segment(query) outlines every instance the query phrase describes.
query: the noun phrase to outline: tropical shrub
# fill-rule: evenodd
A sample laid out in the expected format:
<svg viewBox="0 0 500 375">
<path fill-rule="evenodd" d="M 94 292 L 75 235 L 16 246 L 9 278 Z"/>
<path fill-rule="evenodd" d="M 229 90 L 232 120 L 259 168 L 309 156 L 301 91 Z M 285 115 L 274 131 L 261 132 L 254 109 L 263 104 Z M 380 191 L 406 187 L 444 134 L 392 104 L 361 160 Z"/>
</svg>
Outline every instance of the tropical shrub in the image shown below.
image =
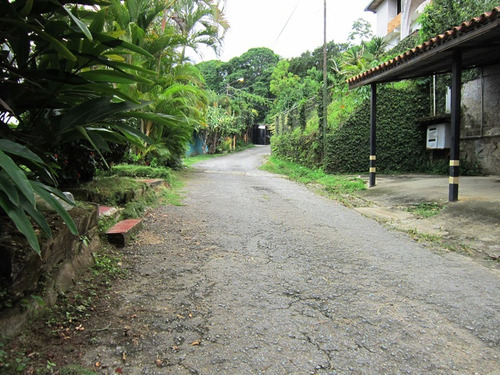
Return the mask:
<svg viewBox="0 0 500 375">
<path fill-rule="evenodd" d="M 143 105 L 132 100 L 125 94 L 114 87 L 121 83 L 153 82 L 145 77 L 153 73 L 145 69 L 128 64 L 122 56 L 136 53 L 149 54 L 145 51 L 104 32 L 104 9 L 97 11 L 87 5 L 99 4 L 92 1 L 57 2 L 48 0 L 32 1 L 19 0 L 12 2 L 0 2 L 0 38 L 2 45 L 2 59 L 0 83 L 0 207 L 26 237 L 34 250 L 40 252 L 37 236 L 29 218 L 33 219 L 41 230 L 50 236 L 51 231 L 42 213 L 37 209 L 35 195 L 40 196 L 62 216 L 73 233 L 77 234 L 76 227 L 70 217 L 53 195 L 66 199 L 55 187 L 58 182 L 58 164 L 54 154 L 58 147 L 75 142 L 81 142 L 94 149 L 97 155 L 110 150 L 108 142 L 118 143 L 148 141 L 148 138 L 129 126 L 122 119 L 135 116 L 135 111 Z"/>
</svg>

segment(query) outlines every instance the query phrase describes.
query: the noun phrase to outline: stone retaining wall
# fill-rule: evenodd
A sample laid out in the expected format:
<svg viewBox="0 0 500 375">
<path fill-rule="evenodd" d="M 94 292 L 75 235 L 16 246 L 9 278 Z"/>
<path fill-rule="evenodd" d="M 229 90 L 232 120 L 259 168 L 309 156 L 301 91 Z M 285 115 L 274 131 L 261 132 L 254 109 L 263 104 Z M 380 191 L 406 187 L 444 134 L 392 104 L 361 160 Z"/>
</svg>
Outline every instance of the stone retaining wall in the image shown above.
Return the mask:
<svg viewBox="0 0 500 375">
<path fill-rule="evenodd" d="M 54 217 L 50 225 L 57 227 L 53 230 L 53 238 L 45 241 L 42 245 L 41 256 L 37 255 L 27 244 L 23 239 L 16 236 L 14 240 L 7 235 L 2 236 L 2 244 L 5 251 L 9 251 L 12 273 L 11 285 L 8 289 L 10 296 L 16 307 L 0 311 L 0 335 L 13 336 L 41 307 L 50 307 L 54 305 L 58 294 L 67 290 L 93 262 L 92 253 L 97 251 L 101 245 L 97 222 L 98 218 L 96 205 L 88 209 L 74 208 L 70 212 L 80 233 L 80 237 L 72 235 L 60 218 Z M 37 295 L 43 299 L 43 306 L 30 296 Z M 15 303 L 22 300 L 26 302 L 21 304 Z"/>
</svg>

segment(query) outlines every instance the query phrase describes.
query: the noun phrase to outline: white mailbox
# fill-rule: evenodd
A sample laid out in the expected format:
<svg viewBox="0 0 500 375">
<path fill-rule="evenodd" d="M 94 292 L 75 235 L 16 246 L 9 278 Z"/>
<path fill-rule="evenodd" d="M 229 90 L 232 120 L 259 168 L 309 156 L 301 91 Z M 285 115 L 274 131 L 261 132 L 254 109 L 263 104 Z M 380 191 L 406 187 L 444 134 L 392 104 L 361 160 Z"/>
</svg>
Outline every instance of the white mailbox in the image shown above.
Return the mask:
<svg viewBox="0 0 500 375">
<path fill-rule="evenodd" d="M 450 124 L 446 123 L 439 124 L 429 125 L 427 129 L 427 134 L 426 149 L 446 149 L 450 148 L 451 141 L 451 137 Z"/>
</svg>

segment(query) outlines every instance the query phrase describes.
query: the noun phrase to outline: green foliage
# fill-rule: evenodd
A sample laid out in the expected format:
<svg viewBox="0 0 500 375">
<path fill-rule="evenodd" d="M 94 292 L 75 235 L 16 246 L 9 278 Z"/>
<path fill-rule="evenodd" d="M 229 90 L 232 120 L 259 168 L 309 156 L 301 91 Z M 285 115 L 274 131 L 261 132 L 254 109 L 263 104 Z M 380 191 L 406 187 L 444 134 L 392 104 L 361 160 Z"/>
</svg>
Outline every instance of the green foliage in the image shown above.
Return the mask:
<svg viewBox="0 0 500 375">
<path fill-rule="evenodd" d="M 126 164 L 119 164 L 111 167 L 110 173 L 117 176 L 137 177 L 158 178 L 164 179 L 168 181 L 172 180 L 172 172 L 170 169 L 163 167 L 155 167 L 138 165 Z"/>
<path fill-rule="evenodd" d="M 0 173 L 0 206 L 26 237 L 32 248 L 39 254 L 40 248 L 30 219 L 34 220 L 47 235 L 51 235 L 49 227 L 35 205 L 35 193 L 54 207 L 66 221 L 71 230 L 76 234 L 76 227 L 69 216 L 51 194 L 62 195 L 50 186 L 56 185 L 58 161 L 50 157 L 62 145 L 73 142 L 83 142 L 99 155 L 110 150 L 108 142 L 125 143 L 129 141 L 139 143 L 140 136 L 122 121 L 125 115 L 133 116 L 133 111 L 141 107 L 140 103 L 134 102 L 114 85 L 125 82 L 132 86 L 140 82 L 149 82 L 147 70 L 134 67 L 124 62 L 123 56 L 133 53 L 149 55 L 146 51 L 103 32 L 102 12 L 90 7 L 84 9 L 46 0 L 35 2 L 1 2 L 0 13 L 4 17 L 0 23 L 0 35 L 3 42 L 2 77 L 0 81 L 0 126 L 2 167 Z M 77 1 L 73 3 L 91 5 L 97 3 L 92 1 Z M 139 69 L 142 73 L 140 77 L 135 74 Z M 142 136 L 141 141 L 147 141 L 147 137 Z"/>
<path fill-rule="evenodd" d="M 425 9 L 419 21 L 421 25 L 420 33 L 421 41 L 425 41 L 458 25 L 494 8 L 499 5 L 498 0 L 433 0 Z"/>
<path fill-rule="evenodd" d="M 4 373 L 9 374 L 24 373 L 31 361 L 27 354 L 24 352 L 7 352 L 3 350 L 4 344 L 0 342 L 0 370 Z"/>
<path fill-rule="evenodd" d="M 266 98 L 271 98 L 269 84 L 273 70 L 279 60 L 279 56 L 271 50 L 267 48 L 252 48 L 240 56 L 232 59 L 226 64 L 223 73 L 225 78 L 223 83 L 229 84 L 242 78 L 244 79 L 245 90 L 250 93 Z"/>
<path fill-rule="evenodd" d="M 313 168 L 320 166 L 321 154 L 321 150 L 317 140 L 317 133 L 304 134 L 299 128 L 295 131 L 287 134 L 275 135 L 271 138 L 271 142 L 272 154 L 278 158 L 287 161 L 301 164 L 308 167 Z"/>
<path fill-rule="evenodd" d="M 417 33 L 413 33 L 408 36 L 404 39 L 402 40 L 394 47 L 387 52 L 387 56 L 388 58 L 397 56 L 413 48 L 421 43 L 420 35 Z"/>
<path fill-rule="evenodd" d="M 107 278 L 114 279 L 122 277 L 126 274 L 124 270 L 121 266 L 121 259 L 120 255 L 109 252 L 100 252 L 98 253 L 93 253 L 94 264 L 92 270 L 94 276 L 104 276 Z M 88 307 L 91 301 L 82 301 L 78 302 L 80 306 L 82 305 Z M 81 313 L 82 308 L 76 310 Z"/>
<path fill-rule="evenodd" d="M 385 58 L 386 54 L 385 49 L 387 45 L 387 41 L 383 38 L 379 37 L 374 37 L 368 41 L 363 41 L 358 45 L 354 45 L 342 53 L 340 57 L 335 62 L 334 69 L 340 77 L 344 80 L 350 77 L 355 76 L 367 70 L 380 64 Z"/>
<path fill-rule="evenodd" d="M 356 90 L 349 90 L 348 85 L 346 84 L 338 84 L 332 94 L 332 101 L 328 107 L 328 122 L 329 130 L 333 131 L 346 121 L 360 106 L 365 104 L 367 99 L 369 98 L 369 94 L 364 87 Z"/>
<path fill-rule="evenodd" d="M 300 57 L 293 58 L 289 60 L 290 64 L 289 71 L 293 74 L 303 77 L 307 76 L 309 71 L 314 68 L 319 74 L 316 79 L 318 82 L 322 81 L 323 53 L 323 46 L 320 46 L 312 52 L 308 51 L 302 53 Z M 327 68 L 328 72 L 332 72 L 335 66 L 335 62 L 341 54 L 344 51 L 348 48 L 349 44 L 338 44 L 333 41 L 327 42 Z"/>
<path fill-rule="evenodd" d="M 338 196 L 366 189 L 366 185 L 364 181 L 359 178 L 348 176 L 335 175 L 327 174 L 320 169 L 312 169 L 300 164 L 283 160 L 273 156 L 260 169 L 274 173 L 287 175 L 287 176 L 296 181 L 306 184 L 313 184 L 321 186 L 329 193 Z"/>
<path fill-rule="evenodd" d="M 178 0 L 170 2 L 171 14 L 169 18 L 169 22 L 173 23 L 185 41 L 181 53 L 181 63 L 185 58 L 186 47 L 192 49 L 197 53 L 199 45 L 204 45 L 212 48 L 217 52 L 225 33 L 229 27 L 229 25 L 220 6 L 219 2 L 207 0 L 202 1 L 184 0 Z"/>
<path fill-rule="evenodd" d="M 146 184 L 130 177 L 123 177 L 113 176 L 111 177 L 101 177 L 82 185 L 80 189 L 90 195 L 89 199 L 92 201 L 114 206 L 118 206 L 130 200 L 136 194 L 134 192 L 145 188 Z"/>
<path fill-rule="evenodd" d="M 407 208 L 407 212 L 408 211 L 415 214 L 420 217 L 424 218 L 428 218 L 436 215 L 440 213 L 444 208 L 443 206 L 436 203 L 420 203 L 411 206 Z"/>
<path fill-rule="evenodd" d="M 315 99 L 319 92 L 322 84 L 315 79 L 316 73 L 315 68 L 312 68 L 305 77 L 301 77 L 288 71 L 290 64 L 287 60 L 283 60 L 278 63 L 271 76 L 270 89 L 271 93 L 276 96 L 270 115 L 277 115 L 286 111 L 290 111 L 296 109 L 296 112 L 305 111 L 307 106 L 310 105 L 311 99 Z M 301 127 L 305 128 L 305 118 L 299 122 Z"/>
<path fill-rule="evenodd" d="M 388 87 L 380 87 L 377 102 L 377 170 L 381 172 L 397 171 L 402 172 L 415 172 L 424 171 L 428 166 L 425 145 L 425 134 L 424 129 L 418 128 L 415 120 L 429 115 L 429 107 L 426 89 L 418 87 L 398 90 Z M 333 132 L 327 136 L 327 147 L 325 165 L 326 171 L 341 173 L 368 171 L 370 150 L 370 104 L 366 101 L 364 106 L 360 106 L 350 118 Z"/>
<path fill-rule="evenodd" d="M 348 36 L 348 40 L 352 42 L 352 41 L 359 40 L 359 41 L 368 40 L 372 39 L 373 35 L 372 27 L 370 23 L 362 18 L 358 18 L 358 19 L 354 21 L 352 26 L 351 31 Z"/>
<path fill-rule="evenodd" d="M 274 68 L 279 61 L 279 57 L 274 52 L 267 48 L 253 48 L 242 55 L 234 58 L 228 62 L 212 61 L 199 64 L 198 66 L 204 77 L 209 90 L 208 107 L 206 113 L 206 126 L 197 129 L 201 135 L 208 150 L 212 154 L 217 152 L 230 151 L 234 150 L 234 140 L 238 141 L 249 135 L 254 125 L 264 121 L 270 105 L 272 96 L 269 85 Z"/>
</svg>

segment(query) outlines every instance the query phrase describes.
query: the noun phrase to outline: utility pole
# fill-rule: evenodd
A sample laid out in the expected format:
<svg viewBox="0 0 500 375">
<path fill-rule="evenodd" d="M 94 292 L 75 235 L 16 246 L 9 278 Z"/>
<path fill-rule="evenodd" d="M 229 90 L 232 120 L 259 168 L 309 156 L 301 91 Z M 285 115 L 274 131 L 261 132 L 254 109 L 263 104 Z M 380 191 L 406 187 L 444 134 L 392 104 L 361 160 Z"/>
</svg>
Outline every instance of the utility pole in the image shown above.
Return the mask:
<svg viewBox="0 0 500 375">
<path fill-rule="evenodd" d="M 327 15 L 326 0 L 324 0 L 324 33 L 323 56 L 323 108 L 322 135 L 321 133 L 322 139 L 322 155 L 323 163 L 326 156 L 326 140 L 327 118 L 327 58 L 327 35 L 326 31 L 327 21 Z"/>
</svg>

